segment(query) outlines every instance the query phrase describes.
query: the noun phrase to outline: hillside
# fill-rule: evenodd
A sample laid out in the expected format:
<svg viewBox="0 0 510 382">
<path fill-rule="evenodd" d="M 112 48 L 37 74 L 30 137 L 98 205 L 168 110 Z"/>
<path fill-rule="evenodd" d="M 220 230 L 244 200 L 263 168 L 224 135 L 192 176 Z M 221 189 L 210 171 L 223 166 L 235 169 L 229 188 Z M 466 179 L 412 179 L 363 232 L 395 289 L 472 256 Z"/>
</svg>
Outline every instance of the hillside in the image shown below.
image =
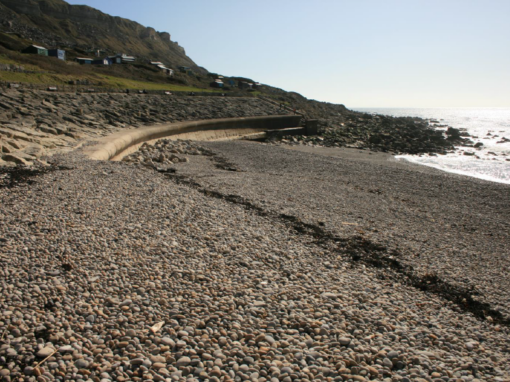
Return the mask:
<svg viewBox="0 0 510 382">
<path fill-rule="evenodd" d="M 0 31 L 15 34 L 22 38 L 36 42 L 49 48 L 54 47 L 75 50 L 76 52 L 89 55 L 98 50 L 111 54 L 116 53 L 125 53 L 143 59 L 161 61 L 173 68 L 180 66 L 187 66 L 193 68 L 196 72 L 206 74 L 206 70 L 197 66 L 186 54 L 184 49 L 177 42 L 173 42 L 169 33 L 165 32 L 158 32 L 152 28 L 143 26 L 133 21 L 108 15 L 88 6 L 76 5 L 71 5 L 62 0 L 0 0 Z"/>
</svg>

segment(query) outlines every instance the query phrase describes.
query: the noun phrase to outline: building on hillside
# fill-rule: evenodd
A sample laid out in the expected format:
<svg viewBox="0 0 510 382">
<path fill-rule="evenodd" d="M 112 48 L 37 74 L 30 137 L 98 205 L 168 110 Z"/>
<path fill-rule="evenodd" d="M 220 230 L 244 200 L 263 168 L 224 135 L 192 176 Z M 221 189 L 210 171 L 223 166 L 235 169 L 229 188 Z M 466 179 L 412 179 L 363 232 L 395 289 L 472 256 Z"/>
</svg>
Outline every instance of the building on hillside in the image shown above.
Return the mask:
<svg viewBox="0 0 510 382">
<path fill-rule="evenodd" d="M 181 66 L 178 68 L 180 72 L 185 73 L 189 75 L 193 75 L 194 73 L 192 69 L 188 67 L 182 66 Z"/>
<path fill-rule="evenodd" d="M 93 65 L 98 65 L 105 66 L 112 65 L 112 61 L 110 58 L 106 57 L 107 58 L 94 59 L 92 62 Z"/>
<path fill-rule="evenodd" d="M 245 81 L 239 81 L 238 83 L 238 87 L 241 89 L 251 89 L 253 88 L 253 84 Z"/>
<path fill-rule="evenodd" d="M 89 65 L 90 63 L 91 65 L 94 60 L 91 58 L 83 58 L 80 57 L 76 58 L 76 61 L 80 64 L 84 65 L 85 64 Z"/>
<path fill-rule="evenodd" d="M 61 60 L 65 61 L 66 59 L 66 54 L 65 50 L 57 49 L 52 49 L 48 50 L 48 56 L 55 57 Z"/>
<path fill-rule="evenodd" d="M 224 86 L 224 84 L 222 80 L 220 79 L 215 79 L 210 85 L 211 87 L 218 88 L 223 88 Z"/>
<path fill-rule="evenodd" d="M 149 61 L 150 64 L 157 67 L 157 68 L 161 70 L 166 74 L 170 76 L 173 76 L 174 72 L 173 70 L 165 66 L 162 62 L 156 61 Z"/>
<path fill-rule="evenodd" d="M 163 65 L 158 65 L 157 67 L 160 69 L 166 74 L 170 76 L 174 75 L 173 74 L 173 70 Z"/>
<path fill-rule="evenodd" d="M 33 54 L 37 54 L 43 56 L 48 56 L 48 49 L 40 46 L 34 45 L 30 45 L 30 46 L 22 50 L 22 53 Z"/>
<path fill-rule="evenodd" d="M 108 58 L 111 59 L 113 64 L 123 64 L 134 63 L 136 59 L 135 57 L 126 55 L 127 54 L 117 54 L 113 56 L 109 56 Z"/>
</svg>

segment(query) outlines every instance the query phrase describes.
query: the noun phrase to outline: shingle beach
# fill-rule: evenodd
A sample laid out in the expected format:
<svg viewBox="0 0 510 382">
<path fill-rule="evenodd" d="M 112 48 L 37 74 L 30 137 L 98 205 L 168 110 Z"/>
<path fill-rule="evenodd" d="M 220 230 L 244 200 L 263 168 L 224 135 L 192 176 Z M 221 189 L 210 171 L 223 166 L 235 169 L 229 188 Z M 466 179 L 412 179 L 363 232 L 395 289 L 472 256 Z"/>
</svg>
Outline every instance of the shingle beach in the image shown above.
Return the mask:
<svg viewBox="0 0 510 382">
<path fill-rule="evenodd" d="M 189 158 L 157 172 L 153 167 L 129 162 L 88 161 L 78 152 L 50 157 L 51 166 L 36 170 L 3 170 L 0 176 L 0 258 L 0 377 L 7 381 L 129 381 L 313 381 L 510 381 L 509 290 L 509 187 L 401 163 L 384 154 L 348 149 L 293 149 L 247 142 L 180 143 L 177 156 Z"/>
</svg>

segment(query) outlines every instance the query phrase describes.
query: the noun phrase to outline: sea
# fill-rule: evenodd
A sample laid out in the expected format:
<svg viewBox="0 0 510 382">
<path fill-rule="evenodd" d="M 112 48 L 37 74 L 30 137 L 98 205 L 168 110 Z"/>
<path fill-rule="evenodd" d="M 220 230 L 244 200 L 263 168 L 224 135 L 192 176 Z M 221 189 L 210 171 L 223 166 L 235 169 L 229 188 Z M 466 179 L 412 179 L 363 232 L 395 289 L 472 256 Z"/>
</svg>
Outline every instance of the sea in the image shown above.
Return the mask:
<svg viewBox="0 0 510 382">
<path fill-rule="evenodd" d="M 352 110 L 374 114 L 379 114 L 393 116 L 403 116 L 418 117 L 429 120 L 430 125 L 438 129 L 445 130 L 447 126 L 465 130 L 471 135 L 470 139 L 476 143 L 480 142 L 484 144 L 479 148 L 457 146 L 455 152 L 444 155 L 398 155 L 396 158 L 454 173 L 482 179 L 494 182 L 510 184 L 510 108 L 353 108 Z"/>
</svg>

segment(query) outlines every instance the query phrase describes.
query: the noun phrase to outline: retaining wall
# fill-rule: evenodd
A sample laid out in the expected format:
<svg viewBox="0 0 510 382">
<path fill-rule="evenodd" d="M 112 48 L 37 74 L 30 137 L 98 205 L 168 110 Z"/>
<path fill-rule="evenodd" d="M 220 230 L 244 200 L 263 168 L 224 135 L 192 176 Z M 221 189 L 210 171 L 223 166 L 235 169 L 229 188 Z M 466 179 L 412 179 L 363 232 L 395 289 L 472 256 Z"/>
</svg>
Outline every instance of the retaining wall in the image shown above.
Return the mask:
<svg viewBox="0 0 510 382">
<path fill-rule="evenodd" d="M 97 145 L 86 147 L 83 151 L 90 159 L 101 160 L 109 160 L 116 157 L 133 146 L 149 141 L 175 135 L 179 135 L 195 133 L 197 139 L 216 139 L 242 135 L 271 130 L 294 127 L 298 127 L 302 116 L 296 115 L 290 116 L 272 116 L 218 119 L 195 121 L 143 127 L 118 132 L 111 135 L 100 140 Z"/>
</svg>

